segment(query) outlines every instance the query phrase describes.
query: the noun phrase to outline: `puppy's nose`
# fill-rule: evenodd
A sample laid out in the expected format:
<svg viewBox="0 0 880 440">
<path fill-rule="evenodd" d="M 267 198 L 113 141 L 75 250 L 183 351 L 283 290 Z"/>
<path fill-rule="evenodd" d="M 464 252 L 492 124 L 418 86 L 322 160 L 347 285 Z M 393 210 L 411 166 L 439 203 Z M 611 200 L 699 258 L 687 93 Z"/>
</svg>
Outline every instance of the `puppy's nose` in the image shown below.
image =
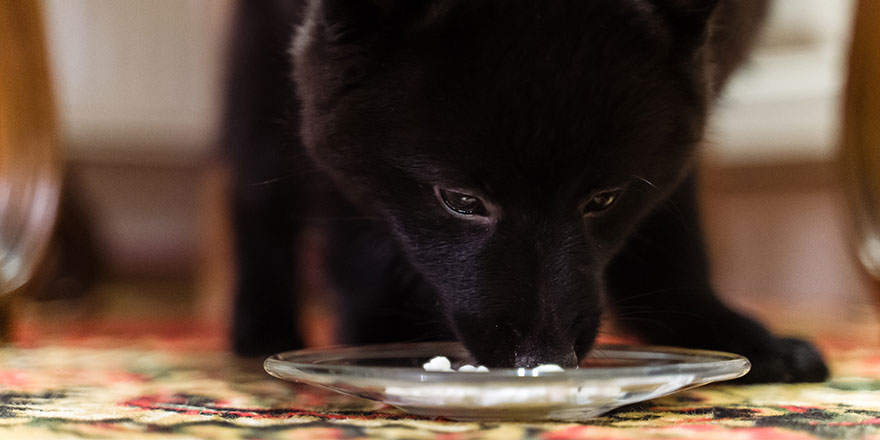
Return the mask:
<svg viewBox="0 0 880 440">
<path fill-rule="evenodd" d="M 543 364 L 555 364 L 565 368 L 575 368 L 578 364 L 578 360 L 575 351 L 571 348 L 564 350 L 544 350 L 542 348 L 531 349 L 516 353 L 514 363 L 514 368 L 533 368 Z"/>
</svg>

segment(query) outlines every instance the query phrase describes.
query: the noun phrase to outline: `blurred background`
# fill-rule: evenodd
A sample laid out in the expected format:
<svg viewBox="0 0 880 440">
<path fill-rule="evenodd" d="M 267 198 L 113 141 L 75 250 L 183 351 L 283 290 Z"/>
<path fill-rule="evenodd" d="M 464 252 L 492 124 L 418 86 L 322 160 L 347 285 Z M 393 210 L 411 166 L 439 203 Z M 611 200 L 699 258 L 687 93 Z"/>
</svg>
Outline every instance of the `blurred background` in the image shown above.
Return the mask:
<svg viewBox="0 0 880 440">
<path fill-rule="evenodd" d="M 225 46 L 232 4 L 229 0 L 43 0 L 68 184 L 63 211 L 79 221 L 66 233 L 74 251 L 55 248 L 43 273 L 17 305 L 17 337 L 24 340 L 93 333 L 171 336 L 198 332 L 211 336 L 218 347 L 224 347 L 233 277 L 225 193 L 228 171 L 219 156 L 216 134 L 221 105 Z M 853 7 L 852 0 L 775 0 L 769 24 L 752 61 L 732 83 L 713 117 L 704 158 L 705 219 L 718 288 L 729 301 L 767 318 L 822 310 L 825 320 L 776 320 L 781 330 L 807 334 L 876 319 L 868 284 L 855 263 L 836 161 Z M 328 334 L 319 317 L 306 324 L 318 328 L 311 340 L 319 344 Z M 73 273 L 56 277 L 58 268 L 74 265 Z"/>
</svg>

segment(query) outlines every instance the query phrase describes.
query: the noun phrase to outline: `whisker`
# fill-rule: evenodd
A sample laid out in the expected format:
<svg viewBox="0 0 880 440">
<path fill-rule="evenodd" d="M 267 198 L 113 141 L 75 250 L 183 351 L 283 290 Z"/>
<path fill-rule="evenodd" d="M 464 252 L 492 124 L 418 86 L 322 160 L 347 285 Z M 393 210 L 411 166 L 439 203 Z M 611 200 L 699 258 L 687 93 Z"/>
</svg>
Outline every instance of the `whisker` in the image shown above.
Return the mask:
<svg viewBox="0 0 880 440">
<path fill-rule="evenodd" d="M 633 174 L 632 176 L 638 179 L 656 189 L 658 189 L 658 188 L 655 184 L 648 180 L 640 176 Z"/>
<path fill-rule="evenodd" d="M 298 176 L 295 174 L 289 174 L 282 176 L 278 177 L 264 180 L 260 181 L 247 183 L 246 185 L 252 187 L 263 186 L 272 184 L 293 179 Z"/>
</svg>

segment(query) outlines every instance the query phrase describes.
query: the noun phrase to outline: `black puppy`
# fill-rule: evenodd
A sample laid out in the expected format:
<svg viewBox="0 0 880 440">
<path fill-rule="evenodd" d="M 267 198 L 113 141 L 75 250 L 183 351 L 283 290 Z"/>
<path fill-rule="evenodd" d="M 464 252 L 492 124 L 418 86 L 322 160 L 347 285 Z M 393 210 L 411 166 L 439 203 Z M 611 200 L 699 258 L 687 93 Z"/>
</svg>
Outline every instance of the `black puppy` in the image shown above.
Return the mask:
<svg viewBox="0 0 880 440">
<path fill-rule="evenodd" d="M 337 0 L 283 1 L 241 1 L 236 24 L 225 124 L 225 142 L 236 171 L 234 202 L 239 274 L 234 331 L 237 351 L 256 354 L 297 347 L 295 245 L 305 225 L 318 225 L 326 238 L 326 270 L 337 291 L 343 340 L 352 343 L 455 338 L 463 342 L 478 363 L 492 367 L 531 366 L 544 362 L 572 366 L 591 349 L 604 311 L 633 316 L 630 329 L 652 343 L 727 350 L 748 356 L 754 364 L 750 381 L 818 381 L 828 374 L 820 355 L 805 341 L 775 337 L 760 324 L 724 306 L 710 286 L 695 197 L 695 163 L 710 104 L 747 51 L 767 4 L 762 0 Z"/>
</svg>

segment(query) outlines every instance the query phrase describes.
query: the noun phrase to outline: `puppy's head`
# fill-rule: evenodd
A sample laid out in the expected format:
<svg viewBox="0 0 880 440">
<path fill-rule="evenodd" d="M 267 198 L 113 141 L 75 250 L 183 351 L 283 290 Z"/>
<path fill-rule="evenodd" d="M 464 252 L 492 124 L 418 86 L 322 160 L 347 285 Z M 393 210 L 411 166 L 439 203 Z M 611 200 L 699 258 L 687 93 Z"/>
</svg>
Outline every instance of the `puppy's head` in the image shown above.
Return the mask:
<svg viewBox="0 0 880 440">
<path fill-rule="evenodd" d="M 541 363 L 574 364 L 593 344 L 600 319 L 604 269 L 633 226 L 679 179 L 702 132 L 708 85 L 699 54 L 706 22 L 716 2 L 709 0 L 578 0 L 564 1 L 460 0 L 436 1 L 402 0 L 342 1 L 315 1 L 294 42 L 295 79 L 302 108 L 301 133 L 308 152 L 358 204 L 384 215 L 414 267 L 435 287 L 450 327 L 480 363 L 490 366 L 531 366 Z"/>
</svg>

